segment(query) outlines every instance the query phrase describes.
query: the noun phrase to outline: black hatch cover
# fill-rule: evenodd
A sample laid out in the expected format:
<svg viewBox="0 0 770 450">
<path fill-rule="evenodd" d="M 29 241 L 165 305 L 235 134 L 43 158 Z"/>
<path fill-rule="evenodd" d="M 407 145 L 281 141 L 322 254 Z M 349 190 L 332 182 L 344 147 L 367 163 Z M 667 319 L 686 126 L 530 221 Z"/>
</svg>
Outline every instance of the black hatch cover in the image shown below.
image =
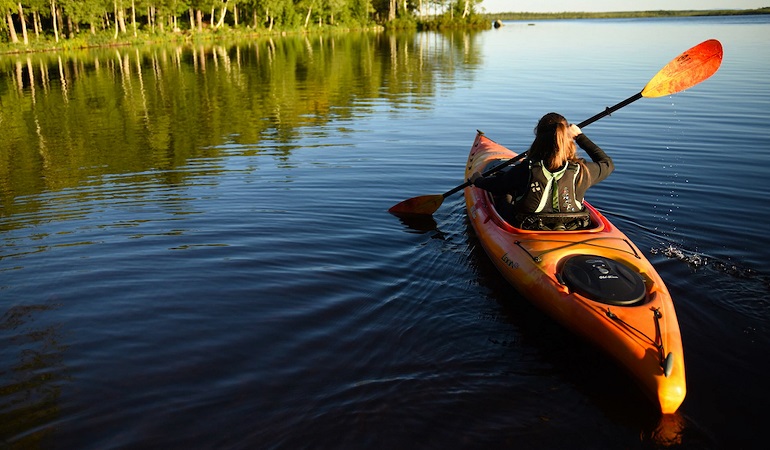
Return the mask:
<svg viewBox="0 0 770 450">
<path fill-rule="evenodd" d="M 605 257 L 590 255 L 577 255 L 569 258 L 564 264 L 560 273 L 565 285 L 580 294 L 592 300 L 611 305 L 624 306 L 630 306 L 643 300 L 646 292 L 644 281 L 640 275 L 620 262 Z"/>
</svg>

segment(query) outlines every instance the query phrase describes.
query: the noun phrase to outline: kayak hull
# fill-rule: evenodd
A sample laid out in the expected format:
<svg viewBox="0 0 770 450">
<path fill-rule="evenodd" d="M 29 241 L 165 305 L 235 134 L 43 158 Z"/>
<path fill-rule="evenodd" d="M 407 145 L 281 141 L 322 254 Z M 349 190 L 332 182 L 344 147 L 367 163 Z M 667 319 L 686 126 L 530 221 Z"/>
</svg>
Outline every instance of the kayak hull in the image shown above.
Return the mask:
<svg viewBox="0 0 770 450">
<path fill-rule="evenodd" d="M 591 205 L 586 203 L 591 216 L 592 228 L 586 230 L 566 231 L 534 231 L 518 229 L 505 222 L 494 207 L 494 201 L 487 191 L 471 186 L 465 189 L 466 208 L 469 219 L 482 246 L 504 278 L 523 296 L 558 322 L 595 345 L 626 370 L 664 414 L 674 413 L 682 403 L 686 394 L 685 371 L 680 330 L 672 299 L 664 283 L 651 264 L 628 238 Z M 628 304 L 597 297 L 564 280 L 567 269 L 572 267 L 575 257 L 590 261 L 610 261 L 639 281 L 640 297 Z M 466 178 L 476 171 L 483 171 L 493 164 L 513 158 L 516 154 L 479 133 L 470 152 L 466 169 Z"/>
</svg>

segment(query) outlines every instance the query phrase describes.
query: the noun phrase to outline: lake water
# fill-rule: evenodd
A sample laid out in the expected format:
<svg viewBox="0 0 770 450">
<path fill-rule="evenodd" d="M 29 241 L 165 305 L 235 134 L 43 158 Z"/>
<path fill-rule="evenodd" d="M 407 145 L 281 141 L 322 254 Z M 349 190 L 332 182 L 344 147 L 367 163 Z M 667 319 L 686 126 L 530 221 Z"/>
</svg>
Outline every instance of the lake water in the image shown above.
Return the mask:
<svg viewBox="0 0 770 450">
<path fill-rule="evenodd" d="M 500 29 L 468 34 L 359 34 L 258 39 L 240 45 L 128 48 L 0 57 L 0 448 L 119 448 L 759 448 L 770 405 L 770 270 L 769 207 L 764 187 L 770 152 L 770 16 L 725 18 L 510 22 Z M 555 109 L 577 123 L 640 91 L 657 71 L 683 51 L 711 37 L 723 42 L 725 57 L 720 71 L 704 83 L 668 98 L 642 99 L 584 130 L 615 159 L 616 172 L 587 196 L 647 254 L 674 296 L 684 344 L 689 394 L 676 415 L 661 418 L 622 371 L 510 290 L 480 248 L 465 217 L 462 194 L 449 197 L 428 224 L 407 224 L 385 212 L 394 203 L 420 194 L 440 194 L 463 182 L 464 164 L 477 129 L 517 151 L 528 147 L 537 118 Z"/>
</svg>

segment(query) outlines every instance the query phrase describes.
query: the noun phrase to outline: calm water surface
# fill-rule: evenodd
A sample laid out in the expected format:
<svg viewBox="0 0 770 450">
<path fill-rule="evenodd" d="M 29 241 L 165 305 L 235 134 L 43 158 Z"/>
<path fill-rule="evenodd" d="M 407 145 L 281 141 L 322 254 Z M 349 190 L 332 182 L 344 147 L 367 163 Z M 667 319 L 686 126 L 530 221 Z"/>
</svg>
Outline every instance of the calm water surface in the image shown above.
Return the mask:
<svg viewBox="0 0 770 450">
<path fill-rule="evenodd" d="M 513 22 L 498 30 L 471 34 L 361 35 L 259 39 L 243 45 L 104 50 L 0 57 L 0 445 L 11 448 L 625 448 L 758 448 L 768 418 L 770 354 L 769 204 L 764 186 L 770 158 L 770 20 L 761 17 L 699 19 Z M 393 204 L 416 195 L 442 193 L 462 182 L 464 163 L 477 128 L 514 150 L 527 148 L 536 119 L 553 109 L 578 122 L 640 91 L 659 69 L 685 49 L 712 37 L 721 40 L 725 53 L 722 69 L 708 81 L 676 96 L 641 100 L 585 129 L 615 160 L 617 172 L 588 195 L 644 251 L 666 281 L 674 297 L 684 342 L 689 393 L 678 413 L 661 419 L 620 369 L 511 292 L 480 249 L 465 218 L 462 194 L 449 197 L 430 223 L 406 224 L 385 212 Z"/>
</svg>

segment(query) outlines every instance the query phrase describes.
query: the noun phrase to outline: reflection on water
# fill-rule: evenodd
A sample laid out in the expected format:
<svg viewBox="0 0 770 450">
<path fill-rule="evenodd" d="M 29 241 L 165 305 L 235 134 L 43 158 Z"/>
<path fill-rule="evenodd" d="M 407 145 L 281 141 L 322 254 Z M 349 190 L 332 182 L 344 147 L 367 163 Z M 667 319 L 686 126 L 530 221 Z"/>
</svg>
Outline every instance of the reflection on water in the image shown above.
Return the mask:
<svg viewBox="0 0 770 450">
<path fill-rule="evenodd" d="M 120 235 L 130 243 L 191 233 L 191 216 L 199 215 L 200 190 L 216 188 L 225 172 L 237 178 L 239 170 L 226 166 L 232 158 L 262 155 L 275 159 L 277 169 L 295 169 L 290 157 L 300 136 L 310 136 L 322 145 L 334 130 L 327 124 L 379 111 L 429 107 L 437 90 L 452 87 L 456 67 L 479 64 L 472 34 L 392 34 L 366 33 L 341 36 L 300 36 L 277 39 L 265 38 L 227 47 L 215 44 L 138 48 L 121 48 L 61 53 L 0 56 L 0 232 L 3 236 L 0 292 L 19 292 L 11 278 L 24 269 L 45 271 L 66 251 L 86 259 L 107 251 Z M 61 322 L 48 316 L 56 307 L 31 304 L 23 297 L 5 296 L 0 311 L 5 311 L 0 322 L 0 443 L 13 436 L 14 445 L 27 447 L 45 443 L 60 412 L 58 401 L 67 370 L 62 366 L 66 347 L 59 343 Z M 62 278 L 77 297 L 99 285 L 102 269 L 85 263 L 81 269 L 54 269 L 53 279 Z M 222 236 L 205 240 L 168 243 L 168 250 L 213 250 L 233 245 Z M 139 261 L 156 251 L 151 244 L 132 244 L 132 252 L 121 246 L 114 257 Z M 106 278 L 105 298 L 115 303 L 120 282 Z M 31 255 L 54 251 L 57 256 L 32 269 Z M 243 169 L 243 177 L 257 169 L 253 166 Z M 126 280 L 113 259 L 115 274 Z M 193 185 L 199 197 L 188 192 Z M 159 263 L 155 271 L 168 269 Z"/>
<path fill-rule="evenodd" d="M 66 347 L 60 343 L 61 337 L 57 325 L 36 325 L 36 317 L 57 310 L 57 305 L 36 305 L 22 306 L 11 306 L 0 319 L 0 406 L 0 437 L 5 445 L 5 437 L 16 435 L 19 431 L 37 429 L 35 433 L 26 433 L 13 444 L 19 448 L 32 448 L 51 445 L 50 436 L 53 431 L 53 424 L 60 414 L 58 402 L 61 393 L 62 385 L 67 377 L 66 370 L 62 365 Z M 4 365 L 12 361 L 10 366 Z"/>
<path fill-rule="evenodd" d="M 665 447 L 681 444 L 682 443 L 683 431 L 685 428 L 685 422 L 680 413 L 674 413 L 676 414 L 663 415 L 654 430 L 650 432 L 649 440 L 660 446 Z"/>
<path fill-rule="evenodd" d="M 217 158 L 225 151 L 219 144 L 247 144 L 242 154 L 272 153 L 276 158 L 286 158 L 302 133 L 313 133 L 322 139 L 325 124 L 383 107 L 396 109 L 408 102 L 412 107 L 431 103 L 439 84 L 444 85 L 453 77 L 455 67 L 479 64 L 472 35 L 362 33 L 344 37 L 306 36 L 261 39 L 229 47 L 213 45 L 113 49 L 54 54 L 0 56 L 0 125 L 4 129 L 0 146 L 0 187 L 3 217 L 38 209 L 40 205 L 22 200 L 27 196 L 99 182 L 107 175 L 152 173 L 169 186 L 183 185 L 189 173 L 175 169 L 196 158 Z"/>
</svg>

